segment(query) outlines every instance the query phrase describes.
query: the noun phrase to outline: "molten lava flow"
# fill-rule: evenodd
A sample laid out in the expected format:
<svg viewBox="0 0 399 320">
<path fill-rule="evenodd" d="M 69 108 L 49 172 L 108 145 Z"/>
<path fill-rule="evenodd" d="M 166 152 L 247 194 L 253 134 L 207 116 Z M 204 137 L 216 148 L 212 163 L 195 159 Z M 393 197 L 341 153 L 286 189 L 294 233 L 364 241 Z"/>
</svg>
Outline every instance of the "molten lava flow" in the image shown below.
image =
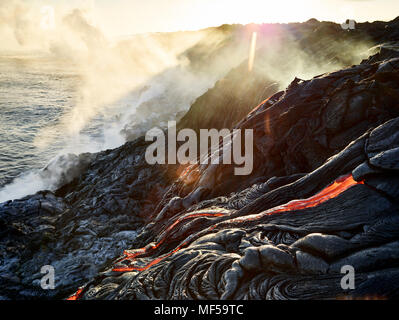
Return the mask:
<svg viewBox="0 0 399 320">
<path fill-rule="evenodd" d="M 365 183 L 363 181 L 359 182 L 355 181 L 352 175 L 349 174 L 340 178 L 317 194 L 307 199 L 295 200 L 283 205 L 268 210 L 259 214 L 232 219 L 228 222 L 240 222 L 255 221 L 263 217 L 280 213 L 300 210 L 315 207 L 327 201 L 336 197 L 353 186 Z M 115 263 L 128 260 L 133 263 L 136 257 L 147 255 L 156 249 L 170 237 L 169 233 L 180 223 L 186 220 L 199 217 L 217 217 L 225 215 L 219 212 L 212 213 L 206 212 L 201 212 L 182 217 L 178 219 L 167 228 L 163 233 L 163 235 L 157 244 L 151 244 L 132 253 L 125 251 L 123 255 L 126 255 Z M 173 250 L 153 260 L 144 266 L 137 266 L 115 267 L 112 271 L 120 272 L 139 271 L 143 271 L 157 264 L 166 258 L 177 252 L 184 247 L 188 245 L 193 238 L 191 234 L 187 239 Z M 78 300 L 84 291 L 80 288 L 75 294 L 66 300 Z M 215 229 L 216 225 L 214 225 L 208 228 L 208 231 Z"/>
<path fill-rule="evenodd" d="M 130 253 L 124 250 L 124 257 L 116 262 L 116 263 L 127 260 L 134 261 L 135 257 L 141 256 L 155 250 L 162 244 L 163 244 L 169 235 L 168 232 L 172 230 L 180 223 L 188 219 L 196 218 L 201 217 L 219 217 L 225 215 L 222 213 L 211 213 L 207 212 L 205 213 L 197 213 L 187 216 L 182 217 L 178 219 L 165 230 L 163 237 L 159 240 L 157 244 L 152 244 L 143 248 L 137 250 L 136 249 L 134 253 Z M 134 271 L 143 271 L 156 264 L 178 251 L 188 243 L 185 242 L 175 249 L 171 251 L 163 256 L 159 257 L 143 267 L 132 266 L 128 267 L 118 267 L 113 269 L 113 271 L 121 272 Z"/>
<path fill-rule="evenodd" d="M 248 115 L 249 118 L 251 115 L 251 114 L 255 113 L 258 109 L 266 103 L 271 97 L 268 98 L 263 101 L 258 105 L 254 108 L 252 109 Z"/>
<path fill-rule="evenodd" d="M 77 300 L 81 297 L 83 293 L 83 289 L 78 289 L 75 294 L 74 294 L 66 299 L 67 300 L 73 300 L 73 301 Z"/>
<path fill-rule="evenodd" d="M 253 32 L 252 35 L 251 43 L 250 48 L 248 63 L 248 70 L 250 73 L 253 69 L 255 57 L 256 51 L 257 33 L 258 32 Z"/>
<path fill-rule="evenodd" d="M 143 267 L 132 266 L 130 267 L 124 267 L 114 268 L 113 271 L 120 272 L 138 271 L 142 271 L 146 270 L 152 266 L 158 263 L 164 259 L 170 256 L 175 253 L 188 244 L 188 240 L 173 250 L 166 254 L 153 260 L 149 263 Z"/>
<path fill-rule="evenodd" d="M 246 221 L 252 221 L 257 220 L 261 218 L 266 215 L 273 215 L 278 213 L 301 210 L 309 208 L 315 207 L 327 201 L 336 197 L 353 186 L 365 183 L 362 181 L 358 182 L 354 180 L 352 175 L 350 174 L 338 179 L 333 183 L 315 195 L 311 197 L 306 199 L 294 200 L 283 205 L 268 210 L 260 214 L 233 219 L 237 222 Z"/>
<path fill-rule="evenodd" d="M 351 187 L 358 184 L 363 184 L 363 182 L 358 182 L 353 179 L 352 175 L 348 175 L 338 179 L 333 183 L 314 196 L 307 199 L 299 200 L 294 200 L 284 205 L 271 209 L 252 217 L 250 216 L 238 218 L 231 220 L 235 222 L 252 221 L 257 220 L 266 215 L 271 215 L 279 213 L 300 210 L 317 206 L 327 201 L 328 200 L 336 197 Z M 134 253 L 124 252 L 125 257 L 118 261 L 117 262 L 128 260 L 133 262 L 136 257 L 141 256 L 157 249 L 167 239 L 168 233 L 176 227 L 176 225 L 188 219 L 206 216 L 211 216 L 215 217 L 224 215 L 221 213 L 198 213 L 187 216 L 178 219 L 165 230 L 164 235 L 158 243 L 154 245 L 153 244 L 135 251 Z M 145 266 L 141 267 L 137 266 L 119 267 L 114 268 L 113 271 L 121 272 L 136 271 L 143 271 L 158 263 L 178 251 L 188 243 L 188 240 L 173 250 L 164 255 L 153 260 Z M 213 229 L 215 225 L 210 228 Z"/>
<path fill-rule="evenodd" d="M 359 182 L 355 181 L 352 176 L 353 175 L 349 174 L 338 179 L 333 183 L 314 196 L 304 200 L 295 200 L 288 203 L 275 209 L 268 210 L 267 213 L 269 215 L 277 213 L 286 211 L 303 210 L 303 209 L 315 207 L 327 201 L 328 200 L 336 197 L 353 186 L 360 184 L 364 184 L 364 181 Z"/>
</svg>

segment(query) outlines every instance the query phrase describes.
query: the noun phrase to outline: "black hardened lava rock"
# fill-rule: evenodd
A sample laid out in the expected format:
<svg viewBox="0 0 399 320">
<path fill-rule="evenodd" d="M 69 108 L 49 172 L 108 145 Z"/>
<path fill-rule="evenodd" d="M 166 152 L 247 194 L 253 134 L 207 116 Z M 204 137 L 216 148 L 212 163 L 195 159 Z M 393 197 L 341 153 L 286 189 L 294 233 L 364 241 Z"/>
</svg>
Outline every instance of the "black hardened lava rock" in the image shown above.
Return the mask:
<svg viewBox="0 0 399 320">
<path fill-rule="evenodd" d="M 254 130 L 254 170 L 250 176 L 235 176 L 230 165 L 193 166 L 179 170 L 172 166 L 149 166 L 143 157 L 148 143 L 139 138 L 116 149 L 94 154 L 79 176 L 54 192 L 45 191 L 0 205 L 0 299 L 66 298 L 79 288 L 76 299 L 283 299 L 398 298 L 399 278 L 399 70 L 398 20 L 388 23 L 360 24 L 354 36 L 361 38 L 366 35 L 379 51 L 360 64 L 305 80 L 296 78 L 285 90 L 276 93 L 256 107 L 245 105 L 264 98 L 262 93 L 232 104 L 234 108 L 248 108 L 249 113 L 231 112 L 222 120 L 220 111 L 227 110 L 222 96 L 212 114 L 212 96 L 217 96 L 217 89 L 233 90 L 235 85 L 219 83 L 206 96 L 200 97 L 183 119 L 179 126 L 197 128 L 227 127 Z M 40 285 L 42 265 L 54 265 L 56 290 L 41 290 Z M 356 270 L 356 289 L 347 291 L 341 288 L 341 268 L 351 264 Z M 332 40 L 340 29 L 338 25 L 309 20 L 304 26 L 312 32 L 331 33 Z M 309 34 L 301 39 L 301 47 L 325 45 L 320 36 Z M 253 78 L 244 83 L 276 91 L 269 82 L 262 86 L 259 78 Z M 256 93 L 252 88 L 238 92 Z M 233 72 L 230 79 L 238 76 Z"/>
</svg>

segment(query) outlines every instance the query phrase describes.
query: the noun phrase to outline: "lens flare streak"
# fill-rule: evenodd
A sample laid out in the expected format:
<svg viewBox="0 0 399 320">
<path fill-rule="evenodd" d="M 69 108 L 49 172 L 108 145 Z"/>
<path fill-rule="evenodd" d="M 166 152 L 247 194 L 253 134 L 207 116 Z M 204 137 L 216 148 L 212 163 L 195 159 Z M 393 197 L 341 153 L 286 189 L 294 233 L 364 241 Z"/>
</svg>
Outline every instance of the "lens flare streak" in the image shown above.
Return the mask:
<svg viewBox="0 0 399 320">
<path fill-rule="evenodd" d="M 117 263 L 127 260 L 133 261 L 136 257 L 144 255 L 149 253 L 155 250 L 161 246 L 165 241 L 169 235 L 169 232 L 175 228 L 178 224 L 186 220 L 201 217 L 219 217 L 225 215 L 222 213 L 197 213 L 191 215 L 182 217 L 178 219 L 172 224 L 164 231 L 163 236 L 157 244 L 152 244 L 143 248 L 137 250 L 133 253 L 130 253 L 124 250 L 124 257 L 116 262 Z M 168 257 L 179 250 L 187 244 L 186 242 L 181 245 L 176 249 L 170 252 L 165 255 L 154 260 L 144 267 L 134 267 L 136 266 L 128 267 L 122 267 L 114 268 L 113 271 L 125 272 L 128 271 L 143 271 L 147 269 L 153 265 L 159 262 Z"/>
<path fill-rule="evenodd" d="M 248 70 L 250 73 L 253 69 L 255 57 L 256 49 L 257 36 L 257 32 L 253 32 L 252 35 L 251 43 L 250 48 L 248 64 Z"/>
</svg>

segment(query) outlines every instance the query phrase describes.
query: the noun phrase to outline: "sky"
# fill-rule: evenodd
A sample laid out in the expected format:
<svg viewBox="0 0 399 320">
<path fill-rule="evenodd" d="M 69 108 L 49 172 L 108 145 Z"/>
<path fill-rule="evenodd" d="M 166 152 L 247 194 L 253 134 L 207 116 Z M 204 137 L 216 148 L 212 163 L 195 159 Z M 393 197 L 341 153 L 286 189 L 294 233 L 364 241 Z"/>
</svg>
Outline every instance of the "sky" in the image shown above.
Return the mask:
<svg viewBox="0 0 399 320">
<path fill-rule="evenodd" d="M 286 22 L 302 22 L 311 18 L 339 22 L 343 22 L 348 18 L 354 19 L 359 22 L 381 20 L 390 20 L 399 15 L 399 0 L 23 0 L 30 2 L 37 2 L 44 5 L 63 7 L 67 9 L 75 6 L 84 7 L 89 11 L 94 23 L 102 29 L 104 33 L 110 36 L 115 36 L 151 32 L 165 32 L 183 30 L 194 30 L 224 24 L 240 23 L 245 24 L 249 23 Z"/>
</svg>

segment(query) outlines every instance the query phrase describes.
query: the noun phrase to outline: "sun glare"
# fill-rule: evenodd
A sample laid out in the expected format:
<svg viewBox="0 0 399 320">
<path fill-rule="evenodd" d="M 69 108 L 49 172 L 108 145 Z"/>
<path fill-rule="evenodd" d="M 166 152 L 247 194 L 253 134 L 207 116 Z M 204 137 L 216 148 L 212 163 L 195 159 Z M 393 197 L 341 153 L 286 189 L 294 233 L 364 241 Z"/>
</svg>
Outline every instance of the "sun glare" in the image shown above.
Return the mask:
<svg viewBox="0 0 399 320">
<path fill-rule="evenodd" d="M 201 17 L 200 21 L 193 19 L 186 28 L 192 29 L 199 23 L 202 25 L 218 25 L 222 19 L 227 23 L 238 23 L 245 24 L 249 23 L 278 22 L 288 22 L 303 21 L 309 19 L 313 14 L 314 10 L 318 6 L 312 1 L 305 1 L 308 5 L 294 1 L 280 0 L 282 1 L 270 1 L 266 0 L 262 1 L 254 0 L 243 1 L 231 0 L 224 0 L 220 1 L 209 1 L 202 6 L 200 12 Z"/>
<path fill-rule="evenodd" d="M 290 0 L 173 0 L 166 1 L 149 0 L 145 2 L 128 0 L 116 0 L 112 1 L 100 0 L 95 0 L 93 7 L 94 14 L 98 23 L 106 34 L 113 35 L 126 35 L 136 33 L 181 31 L 186 30 L 196 30 L 224 24 L 277 23 L 303 22 L 315 17 L 321 21 L 333 21 L 341 23 L 350 18 L 360 21 L 366 21 L 370 19 L 375 19 L 375 13 L 381 19 L 389 20 L 395 18 L 395 10 L 388 12 L 384 10 L 384 6 L 376 6 L 374 1 L 354 1 L 332 0 L 319 1 L 315 0 L 304 0 L 300 1 Z M 399 8 L 398 0 L 385 0 L 394 6 Z"/>
</svg>

